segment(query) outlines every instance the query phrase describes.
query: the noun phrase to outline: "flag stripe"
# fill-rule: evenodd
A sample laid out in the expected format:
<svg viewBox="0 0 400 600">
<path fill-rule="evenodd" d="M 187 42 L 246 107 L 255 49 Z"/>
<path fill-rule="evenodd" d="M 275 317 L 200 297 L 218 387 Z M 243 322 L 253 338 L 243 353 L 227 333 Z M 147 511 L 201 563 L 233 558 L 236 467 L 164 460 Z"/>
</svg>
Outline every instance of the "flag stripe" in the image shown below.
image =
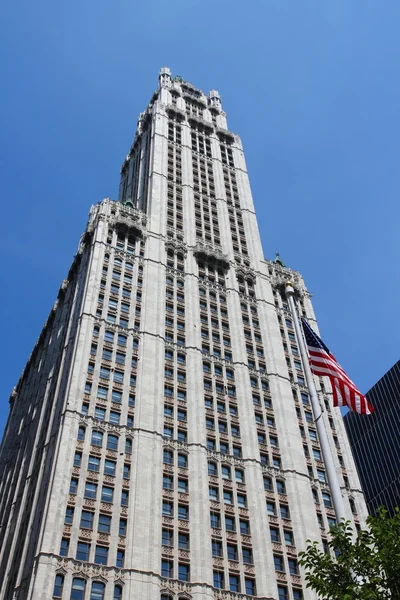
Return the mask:
<svg viewBox="0 0 400 600">
<path fill-rule="evenodd" d="M 311 328 L 308 324 L 306 320 L 302 318 L 302 325 L 309 353 L 311 371 L 316 375 L 329 377 L 332 386 L 334 405 L 339 407 L 346 406 L 351 410 L 360 414 L 369 414 L 373 412 L 373 408 L 344 371 L 328 348 Z"/>
</svg>

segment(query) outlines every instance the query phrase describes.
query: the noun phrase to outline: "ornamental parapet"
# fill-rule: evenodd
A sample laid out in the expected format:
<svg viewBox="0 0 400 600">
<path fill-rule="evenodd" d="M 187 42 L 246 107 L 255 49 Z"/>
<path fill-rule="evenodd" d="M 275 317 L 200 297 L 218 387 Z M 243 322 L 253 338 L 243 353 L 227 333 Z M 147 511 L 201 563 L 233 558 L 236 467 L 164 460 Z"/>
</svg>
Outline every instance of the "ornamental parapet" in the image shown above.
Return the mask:
<svg viewBox="0 0 400 600">
<path fill-rule="evenodd" d="M 174 105 L 167 105 L 166 108 L 167 115 L 170 116 L 171 114 L 177 116 L 178 120 L 183 121 L 186 119 L 186 112 Z"/>
<path fill-rule="evenodd" d="M 198 259 L 215 265 L 222 268 L 226 271 L 230 268 L 230 263 L 228 257 L 219 249 L 211 244 L 203 242 L 198 242 L 194 249 L 194 256 Z"/>
<path fill-rule="evenodd" d="M 214 130 L 214 126 L 212 122 L 207 121 L 201 117 L 197 116 L 198 115 L 190 114 L 192 115 L 188 116 L 188 121 L 190 125 L 192 121 L 197 125 L 201 125 L 204 129 L 208 129 L 211 134 Z"/>
</svg>

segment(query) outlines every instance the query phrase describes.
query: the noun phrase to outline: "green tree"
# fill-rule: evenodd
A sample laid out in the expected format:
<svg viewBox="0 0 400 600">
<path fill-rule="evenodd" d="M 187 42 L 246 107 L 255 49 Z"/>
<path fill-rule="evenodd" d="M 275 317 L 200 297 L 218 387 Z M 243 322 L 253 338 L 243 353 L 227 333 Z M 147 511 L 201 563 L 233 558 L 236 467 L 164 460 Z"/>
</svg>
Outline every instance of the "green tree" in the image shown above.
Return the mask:
<svg viewBox="0 0 400 600">
<path fill-rule="evenodd" d="M 385 509 L 381 507 L 376 516 L 369 516 L 367 520 L 368 531 L 363 530 L 358 533 L 357 538 L 353 540 L 353 530 L 349 522 L 343 522 L 331 529 L 331 538 L 328 544 L 332 552 L 325 553 L 319 550 L 317 542 L 308 541 L 306 550 L 300 554 L 300 563 L 306 570 L 305 578 L 307 587 L 313 589 L 323 600 L 400 600 L 400 512 L 397 508 L 394 517 L 390 517 Z"/>
</svg>

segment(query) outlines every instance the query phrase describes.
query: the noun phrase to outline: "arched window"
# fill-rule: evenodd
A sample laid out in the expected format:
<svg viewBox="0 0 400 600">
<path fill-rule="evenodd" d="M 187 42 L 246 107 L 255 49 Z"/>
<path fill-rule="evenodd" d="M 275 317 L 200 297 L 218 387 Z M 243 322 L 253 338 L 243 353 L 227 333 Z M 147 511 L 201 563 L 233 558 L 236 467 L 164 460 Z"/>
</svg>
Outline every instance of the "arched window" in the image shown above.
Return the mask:
<svg viewBox="0 0 400 600">
<path fill-rule="evenodd" d="M 119 585 L 115 585 L 114 587 L 114 591 L 113 600 L 122 600 L 122 587 Z"/>
<path fill-rule="evenodd" d="M 95 581 L 92 584 L 91 592 L 90 596 L 90 600 L 104 600 L 105 584 L 101 582 Z"/>
<path fill-rule="evenodd" d="M 208 461 L 208 475 L 211 476 L 216 476 L 217 474 L 217 464 L 214 462 L 210 461 L 209 463 Z"/>
<path fill-rule="evenodd" d="M 95 446 L 101 447 L 103 442 L 103 433 L 100 431 L 94 430 L 93 432 L 92 430 L 91 444 Z"/>
<path fill-rule="evenodd" d="M 118 450 L 118 436 L 112 434 L 108 434 L 107 439 L 107 449 L 114 450 Z"/>
<path fill-rule="evenodd" d="M 53 598 L 60 598 L 62 597 L 64 581 L 64 576 L 61 574 L 57 574 L 55 578 L 54 588 L 53 593 Z"/>
<path fill-rule="evenodd" d="M 86 582 L 84 579 L 80 578 L 74 578 L 72 582 L 72 587 L 71 591 L 70 600 L 84 600 L 86 586 Z"/>
</svg>

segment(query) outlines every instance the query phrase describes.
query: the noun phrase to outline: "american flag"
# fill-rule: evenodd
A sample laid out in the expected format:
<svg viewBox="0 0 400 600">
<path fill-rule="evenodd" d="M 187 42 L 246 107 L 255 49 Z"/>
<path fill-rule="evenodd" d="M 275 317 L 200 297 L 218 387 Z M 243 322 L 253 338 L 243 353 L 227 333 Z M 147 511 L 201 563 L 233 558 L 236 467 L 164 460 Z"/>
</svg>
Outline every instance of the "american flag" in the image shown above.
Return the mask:
<svg viewBox="0 0 400 600">
<path fill-rule="evenodd" d="M 346 406 L 352 411 L 361 414 L 371 414 L 374 410 L 366 398 L 349 378 L 327 347 L 311 328 L 305 319 L 302 317 L 302 325 L 309 353 L 311 371 L 318 376 L 325 376 L 329 377 L 333 390 L 334 406 Z"/>
</svg>

